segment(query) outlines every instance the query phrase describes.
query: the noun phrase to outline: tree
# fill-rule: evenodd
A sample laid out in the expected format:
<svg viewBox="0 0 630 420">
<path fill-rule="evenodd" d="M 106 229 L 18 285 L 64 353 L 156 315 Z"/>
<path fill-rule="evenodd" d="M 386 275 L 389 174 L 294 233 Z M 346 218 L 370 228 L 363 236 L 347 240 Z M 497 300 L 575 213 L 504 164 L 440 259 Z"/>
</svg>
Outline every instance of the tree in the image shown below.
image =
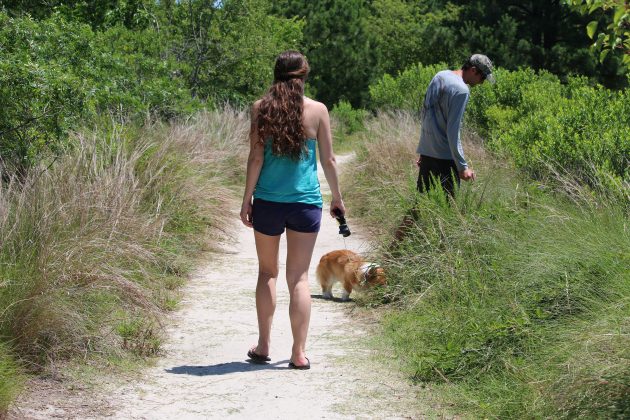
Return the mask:
<svg viewBox="0 0 630 420">
<path fill-rule="evenodd" d="M 386 0 L 373 0 L 371 6 L 371 12 L 366 21 L 366 32 L 369 38 L 371 49 L 375 59 L 375 76 L 380 77 L 383 73 L 394 74 L 417 63 L 431 64 L 442 62 L 452 63 L 459 60 L 456 34 L 446 25 L 458 21 L 460 8 L 449 4 L 442 8 L 433 8 L 430 1 Z"/>
<path fill-rule="evenodd" d="M 13 16 L 28 15 L 38 20 L 46 19 L 56 12 L 64 16 L 68 20 L 90 24 L 94 30 L 118 25 L 122 25 L 130 29 L 142 29 L 156 22 L 155 13 L 159 3 L 154 0 L 101 0 L 97 1 L 77 0 L 3 0 L 2 5 Z"/>
<path fill-rule="evenodd" d="M 83 60 L 90 49 L 93 33 L 87 25 L 66 22 L 59 17 L 40 23 L 28 18 L 13 19 L 0 11 L 0 108 L 0 171 L 4 175 L 9 172 L 24 176 L 31 165 L 46 156 L 51 156 L 62 151 L 67 132 L 82 114 L 85 95 L 81 88 L 81 81 L 69 68 Z"/>
<path fill-rule="evenodd" d="M 269 0 L 225 0 L 221 2 L 214 0 L 185 0 L 178 3 L 172 11 L 173 50 L 179 61 L 185 64 L 183 70 L 193 96 L 240 103 L 248 102 L 262 93 L 272 80 L 272 70 L 275 57 L 281 52 L 287 49 L 296 48 L 302 38 L 302 26 L 301 22 L 270 15 L 271 6 Z"/>
<path fill-rule="evenodd" d="M 324 0 L 320 1 L 300 0 L 282 0 L 274 2 L 273 10 L 278 15 L 290 18 L 305 19 L 303 50 L 311 66 L 311 74 L 309 82 L 315 92 L 317 98 L 330 107 L 341 100 L 349 101 L 353 107 L 365 106 L 368 99 L 368 86 L 374 74 L 374 61 L 365 24 L 365 20 L 369 14 L 369 0 Z"/>
<path fill-rule="evenodd" d="M 623 62 L 626 66 L 630 66 L 630 2 L 626 0 L 564 0 L 564 3 L 578 11 L 582 14 L 592 16 L 597 19 L 590 21 L 586 27 L 586 32 L 590 39 L 594 39 L 593 50 L 599 53 L 599 58 L 602 63 L 610 53 L 621 55 Z"/>
<path fill-rule="evenodd" d="M 621 87 L 627 84 L 627 78 L 618 59 L 610 59 L 601 63 L 589 51 L 590 41 L 583 29 L 588 22 L 587 18 L 568 6 L 564 0 L 490 0 L 449 0 L 462 7 L 458 24 L 453 30 L 458 30 L 461 45 L 470 52 L 483 52 L 491 56 L 498 65 L 511 69 L 527 66 L 537 69 L 546 69 L 564 78 L 571 73 L 589 76 L 610 87 Z"/>
</svg>

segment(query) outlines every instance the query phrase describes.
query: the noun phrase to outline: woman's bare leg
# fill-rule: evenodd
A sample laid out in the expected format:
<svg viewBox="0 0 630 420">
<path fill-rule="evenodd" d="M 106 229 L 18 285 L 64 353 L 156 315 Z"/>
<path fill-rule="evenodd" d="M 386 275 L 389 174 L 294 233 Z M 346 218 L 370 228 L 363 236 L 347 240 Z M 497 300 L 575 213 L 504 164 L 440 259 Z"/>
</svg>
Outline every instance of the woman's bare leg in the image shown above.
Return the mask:
<svg viewBox="0 0 630 420">
<path fill-rule="evenodd" d="M 318 233 L 302 233 L 287 229 L 287 252 L 286 275 L 290 296 L 289 313 L 293 337 L 293 343 L 291 360 L 295 365 L 300 366 L 308 364 L 305 353 L 306 341 L 310 319 L 311 307 L 311 298 L 308 280 L 308 271 L 316 239 Z"/>
<path fill-rule="evenodd" d="M 256 291 L 256 304 L 259 332 L 258 346 L 253 350 L 260 355 L 269 356 L 271 328 L 276 305 L 276 284 L 279 268 L 278 257 L 279 249 L 280 235 L 274 236 L 269 236 L 255 231 L 255 240 L 259 264 L 259 270 Z"/>
</svg>

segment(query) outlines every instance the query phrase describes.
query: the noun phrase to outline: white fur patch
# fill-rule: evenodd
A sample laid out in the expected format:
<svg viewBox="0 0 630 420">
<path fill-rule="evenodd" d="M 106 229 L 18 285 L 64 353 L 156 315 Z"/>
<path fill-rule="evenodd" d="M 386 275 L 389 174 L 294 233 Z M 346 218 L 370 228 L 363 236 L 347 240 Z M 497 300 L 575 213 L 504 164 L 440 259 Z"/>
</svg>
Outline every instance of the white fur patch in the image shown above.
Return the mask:
<svg viewBox="0 0 630 420">
<path fill-rule="evenodd" d="M 365 277 L 366 273 L 367 275 L 368 270 L 372 268 L 376 268 L 380 267 L 380 265 L 373 263 L 367 262 L 361 266 L 360 269 Z"/>
</svg>

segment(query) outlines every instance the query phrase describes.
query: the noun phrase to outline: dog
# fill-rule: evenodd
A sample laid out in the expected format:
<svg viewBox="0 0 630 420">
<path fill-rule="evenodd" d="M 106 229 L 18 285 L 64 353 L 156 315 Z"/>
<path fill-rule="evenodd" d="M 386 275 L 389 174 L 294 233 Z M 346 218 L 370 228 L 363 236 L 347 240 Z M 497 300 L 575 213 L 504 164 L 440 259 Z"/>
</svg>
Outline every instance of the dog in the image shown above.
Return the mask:
<svg viewBox="0 0 630 420">
<path fill-rule="evenodd" d="M 335 282 L 342 282 L 343 290 L 341 300 L 348 301 L 351 293 L 354 289 L 363 290 L 371 286 L 387 284 L 384 269 L 377 264 L 365 262 L 361 256 L 349 250 L 334 250 L 322 256 L 316 270 L 316 276 L 322 288 L 322 297 L 325 299 L 333 299 L 332 287 Z"/>
</svg>

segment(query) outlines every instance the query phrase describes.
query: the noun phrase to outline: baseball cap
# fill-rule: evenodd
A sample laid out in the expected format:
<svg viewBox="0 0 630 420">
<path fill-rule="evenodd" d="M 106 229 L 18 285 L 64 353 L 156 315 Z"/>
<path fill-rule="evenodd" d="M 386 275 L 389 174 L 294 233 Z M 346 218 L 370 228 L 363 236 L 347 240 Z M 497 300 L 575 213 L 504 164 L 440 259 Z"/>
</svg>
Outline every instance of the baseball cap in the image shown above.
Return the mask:
<svg viewBox="0 0 630 420">
<path fill-rule="evenodd" d="M 470 57 L 468 61 L 471 65 L 476 67 L 484 76 L 487 81 L 493 84 L 497 82 L 492 73 L 493 69 L 493 65 L 490 59 L 486 56 L 482 54 L 475 54 Z"/>
</svg>

